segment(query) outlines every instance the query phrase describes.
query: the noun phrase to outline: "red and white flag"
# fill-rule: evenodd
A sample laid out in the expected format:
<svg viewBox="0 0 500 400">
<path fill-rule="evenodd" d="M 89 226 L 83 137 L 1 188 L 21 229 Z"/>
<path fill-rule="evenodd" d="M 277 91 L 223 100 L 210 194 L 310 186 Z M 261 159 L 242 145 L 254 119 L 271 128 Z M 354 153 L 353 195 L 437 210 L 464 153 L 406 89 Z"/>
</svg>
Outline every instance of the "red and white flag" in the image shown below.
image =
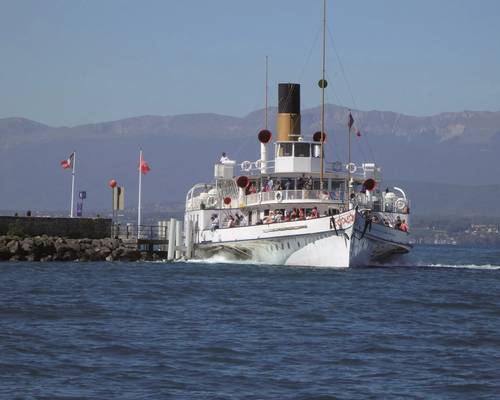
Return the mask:
<svg viewBox="0 0 500 400">
<path fill-rule="evenodd" d="M 73 166 L 73 162 L 75 153 L 73 152 L 66 160 L 62 160 L 60 163 L 61 167 L 64 169 L 68 169 L 72 167 Z"/>
<path fill-rule="evenodd" d="M 151 170 L 149 166 L 146 161 L 145 161 L 143 157 L 142 152 L 141 153 L 140 158 L 139 169 L 142 174 L 146 174 Z"/>
</svg>

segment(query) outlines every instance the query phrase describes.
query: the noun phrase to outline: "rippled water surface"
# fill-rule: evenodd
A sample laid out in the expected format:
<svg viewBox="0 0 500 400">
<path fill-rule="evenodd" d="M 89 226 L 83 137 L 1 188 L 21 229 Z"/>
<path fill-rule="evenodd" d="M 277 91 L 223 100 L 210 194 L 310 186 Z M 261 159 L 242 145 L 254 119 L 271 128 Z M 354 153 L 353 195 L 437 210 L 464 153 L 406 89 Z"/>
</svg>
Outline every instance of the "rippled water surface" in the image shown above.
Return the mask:
<svg viewBox="0 0 500 400">
<path fill-rule="evenodd" d="M 417 247 L 411 255 L 395 261 L 393 266 L 351 269 L 322 269 L 250 265 L 163 263 L 0 263 L 0 399 L 74 399 L 357 399 L 376 398 L 455 399 L 500 398 L 500 250 L 468 249 L 448 247 Z"/>
</svg>

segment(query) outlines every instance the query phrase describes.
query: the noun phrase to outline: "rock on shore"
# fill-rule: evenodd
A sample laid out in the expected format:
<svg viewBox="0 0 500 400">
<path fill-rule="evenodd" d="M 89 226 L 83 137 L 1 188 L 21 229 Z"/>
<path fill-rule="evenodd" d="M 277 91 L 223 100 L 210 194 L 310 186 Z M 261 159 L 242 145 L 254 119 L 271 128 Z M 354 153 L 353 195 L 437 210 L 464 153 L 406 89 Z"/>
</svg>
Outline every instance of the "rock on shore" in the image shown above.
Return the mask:
<svg viewBox="0 0 500 400">
<path fill-rule="evenodd" d="M 40 236 L 22 238 L 17 236 L 0 236 L 0 261 L 40 261 L 44 262 L 49 261 L 133 261 L 142 260 L 155 261 L 161 259 L 157 254 L 138 251 L 134 245 L 125 243 L 122 240 L 109 238 L 101 239 L 70 239 L 59 237 L 51 237 L 44 235 Z"/>
</svg>

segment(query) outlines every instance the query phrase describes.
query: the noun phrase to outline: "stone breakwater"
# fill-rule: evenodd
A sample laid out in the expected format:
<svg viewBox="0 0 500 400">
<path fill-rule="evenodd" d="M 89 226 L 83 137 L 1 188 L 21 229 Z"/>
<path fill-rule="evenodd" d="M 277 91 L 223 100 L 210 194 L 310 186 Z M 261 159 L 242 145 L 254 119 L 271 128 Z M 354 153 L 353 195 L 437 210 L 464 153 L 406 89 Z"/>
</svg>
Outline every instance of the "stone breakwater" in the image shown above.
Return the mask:
<svg viewBox="0 0 500 400">
<path fill-rule="evenodd" d="M 162 259 L 158 254 L 138 251 L 135 244 L 126 243 L 119 239 L 113 239 L 109 238 L 101 239 L 72 239 L 42 235 L 42 236 L 29 237 L 23 238 L 15 236 L 0 236 L 0 261 L 39 261 L 43 262 L 52 261 L 136 261 L 140 260 L 149 261 L 154 261 Z"/>
</svg>

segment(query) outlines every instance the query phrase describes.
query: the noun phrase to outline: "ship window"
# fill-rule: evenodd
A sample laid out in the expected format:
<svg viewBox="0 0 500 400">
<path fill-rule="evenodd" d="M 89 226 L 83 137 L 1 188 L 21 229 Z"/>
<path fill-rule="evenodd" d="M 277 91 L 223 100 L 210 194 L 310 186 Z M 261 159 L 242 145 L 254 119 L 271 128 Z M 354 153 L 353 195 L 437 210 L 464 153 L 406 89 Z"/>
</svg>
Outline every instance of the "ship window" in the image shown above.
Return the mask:
<svg viewBox="0 0 500 400">
<path fill-rule="evenodd" d="M 308 143 L 295 143 L 295 157 L 310 157 L 310 144 Z"/>
<path fill-rule="evenodd" d="M 276 154 L 280 157 L 287 157 L 292 156 L 292 152 L 293 144 L 291 143 L 279 143 L 278 146 L 278 154 Z"/>
<path fill-rule="evenodd" d="M 313 147 L 313 157 L 316 158 L 320 158 L 321 150 L 321 145 L 319 144 L 314 144 Z"/>
</svg>

